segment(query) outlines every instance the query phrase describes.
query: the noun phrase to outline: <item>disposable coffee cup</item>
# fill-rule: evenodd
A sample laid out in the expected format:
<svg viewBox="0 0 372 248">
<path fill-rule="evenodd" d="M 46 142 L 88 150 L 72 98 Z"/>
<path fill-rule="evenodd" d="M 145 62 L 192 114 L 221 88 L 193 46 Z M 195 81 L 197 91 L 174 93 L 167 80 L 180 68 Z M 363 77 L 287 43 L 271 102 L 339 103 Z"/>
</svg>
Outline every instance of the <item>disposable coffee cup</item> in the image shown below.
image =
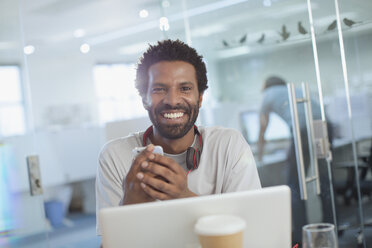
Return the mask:
<svg viewBox="0 0 372 248">
<path fill-rule="evenodd" d="M 199 218 L 194 228 L 195 233 L 197 234 L 202 248 L 243 248 L 243 233 L 246 226 L 245 221 L 241 218 L 237 216 L 231 215 L 210 215 Z"/>
</svg>

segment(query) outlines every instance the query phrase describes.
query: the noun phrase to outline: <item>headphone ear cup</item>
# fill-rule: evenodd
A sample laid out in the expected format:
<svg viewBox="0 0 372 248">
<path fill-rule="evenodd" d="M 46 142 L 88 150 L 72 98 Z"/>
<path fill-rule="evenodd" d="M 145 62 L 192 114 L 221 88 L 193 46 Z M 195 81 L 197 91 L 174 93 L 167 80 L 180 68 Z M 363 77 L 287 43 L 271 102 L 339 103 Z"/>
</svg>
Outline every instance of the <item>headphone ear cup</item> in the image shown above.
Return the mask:
<svg viewBox="0 0 372 248">
<path fill-rule="evenodd" d="M 201 154 L 201 152 L 200 150 L 196 150 L 196 153 L 195 150 L 193 147 L 189 147 L 187 150 L 186 157 L 186 163 L 187 167 L 189 170 L 196 169 L 198 168 Z"/>
<path fill-rule="evenodd" d="M 195 168 L 193 169 L 197 169 L 199 165 L 201 155 L 201 151 L 198 149 L 195 155 Z"/>
<path fill-rule="evenodd" d="M 195 149 L 193 147 L 189 147 L 187 150 L 186 157 L 186 165 L 188 169 L 188 170 L 192 170 L 193 169 L 194 157 Z"/>
</svg>

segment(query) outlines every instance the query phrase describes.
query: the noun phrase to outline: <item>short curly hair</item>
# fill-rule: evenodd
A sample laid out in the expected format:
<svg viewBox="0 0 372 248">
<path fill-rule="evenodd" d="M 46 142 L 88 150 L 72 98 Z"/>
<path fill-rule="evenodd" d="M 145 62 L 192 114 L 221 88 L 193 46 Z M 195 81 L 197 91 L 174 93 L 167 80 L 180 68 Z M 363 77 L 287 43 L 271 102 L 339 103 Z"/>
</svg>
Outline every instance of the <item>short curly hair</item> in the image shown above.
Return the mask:
<svg viewBox="0 0 372 248">
<path fill-rule="evenodd" d="M 151 45 L 139 60 L 137 66 L 136 81 L 135 85 L 139 93 L 142 98 L 146 95 L 147 91 L 149 77 L 147 72 L 152 65 L 162 61 L 183 61 L 189 63 L 194 66 L 196 73 L 196 77 L 198 84 L 198 89 L 199 93 L 202 93 L 208 88 L 207 83 L 207 73 L 205 64 L 203 61 L 203 57 L 197 53 L 195 49 L 189 46 L 183 42 L 179 40 L 172 40 L 168 39 L 166 40 L 160 41 L 155 45 Z"/>
</svg>

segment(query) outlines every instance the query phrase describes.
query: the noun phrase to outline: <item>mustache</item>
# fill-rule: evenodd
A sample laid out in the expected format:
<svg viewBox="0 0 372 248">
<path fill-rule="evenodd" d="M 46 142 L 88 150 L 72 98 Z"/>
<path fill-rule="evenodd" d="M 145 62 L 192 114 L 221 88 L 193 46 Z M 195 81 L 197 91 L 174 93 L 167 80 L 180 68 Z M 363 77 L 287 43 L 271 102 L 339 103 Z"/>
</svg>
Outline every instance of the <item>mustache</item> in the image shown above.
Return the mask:
<svg viewBox="0 0 372 248">
<path fill-rule="evenodd" d="M 156 107 L 155 112 L 156 114 L 160 114 L 162 111 L 171 110 L 183 110 L 186 114 L 190 114 L 191 112 L 191 107 L 179 104 L 175 106 L 172 106 L 168 104 L 163 104 Z"/>
</svg>

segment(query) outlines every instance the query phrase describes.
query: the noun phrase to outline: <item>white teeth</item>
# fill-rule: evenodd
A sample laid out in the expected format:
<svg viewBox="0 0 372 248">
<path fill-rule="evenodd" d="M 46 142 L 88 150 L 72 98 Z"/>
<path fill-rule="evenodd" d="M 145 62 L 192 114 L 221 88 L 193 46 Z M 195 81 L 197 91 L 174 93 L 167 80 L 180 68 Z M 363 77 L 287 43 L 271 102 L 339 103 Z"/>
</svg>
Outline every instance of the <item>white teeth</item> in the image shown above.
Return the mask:
<svg viewBox="0 0 372 248">
<path fill-rule="evenodd" d="M 179 118 L 183 116 L 185 114 L 180 112 L 178 113 L 165 113 L 164 116 L 165 118 L 172 119 Z"/>
</svg>

